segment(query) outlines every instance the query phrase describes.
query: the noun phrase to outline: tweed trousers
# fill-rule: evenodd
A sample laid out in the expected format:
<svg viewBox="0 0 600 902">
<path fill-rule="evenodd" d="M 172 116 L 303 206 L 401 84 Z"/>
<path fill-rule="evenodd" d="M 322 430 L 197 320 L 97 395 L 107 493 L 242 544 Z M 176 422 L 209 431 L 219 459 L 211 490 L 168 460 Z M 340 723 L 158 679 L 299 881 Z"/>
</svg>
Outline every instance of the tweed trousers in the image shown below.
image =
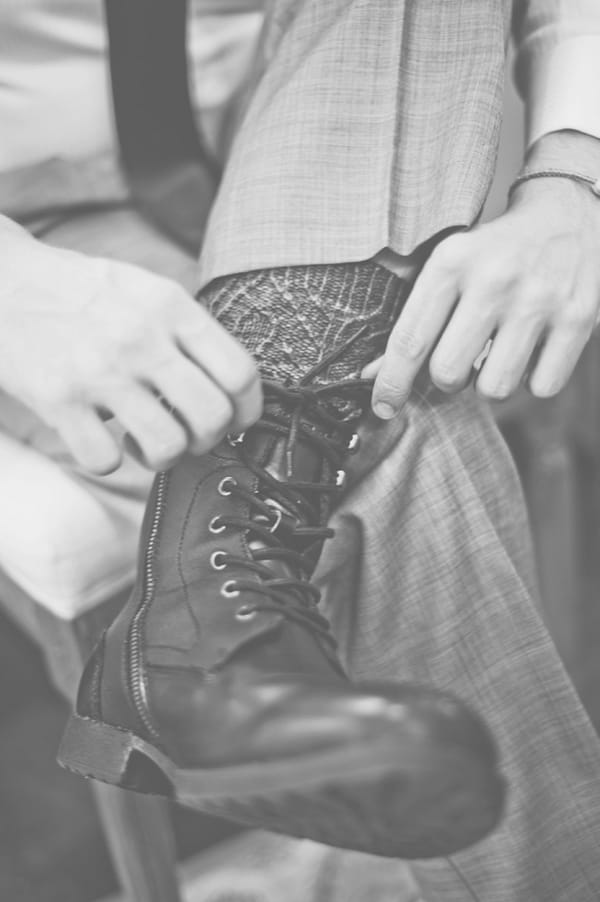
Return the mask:
<svg viewBox="0 0 600 902">
<path fill-rule="evenodd" d="M 281 265 L 331 263 L 368 259 L 386 247 L 405 257 L 438 231 L 470 226 L 480 213 L 492 180 L 501 122 L 506 43 L 509 37 L 512 0 L 318 0 L 265 0 L 266 15 L 240 121 L 231 146 L 221 188 L 213 208 L 200 263 L 200 284 L 227 273 Z"/>
</svg>

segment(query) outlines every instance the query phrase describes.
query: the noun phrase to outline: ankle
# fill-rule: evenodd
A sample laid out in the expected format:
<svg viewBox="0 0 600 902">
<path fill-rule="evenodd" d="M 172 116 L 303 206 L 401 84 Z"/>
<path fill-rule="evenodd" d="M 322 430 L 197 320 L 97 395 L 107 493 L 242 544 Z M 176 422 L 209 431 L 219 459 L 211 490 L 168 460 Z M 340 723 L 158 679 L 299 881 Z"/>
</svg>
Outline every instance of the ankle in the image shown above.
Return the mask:
<svg viewBox="0 0 600 902">
<path fill-rule="evenodd" d="M 315 382 L 324 383 L 358 377 L 364 365 L 383 352 L 389 332 L 398 315 L 407 292 L 407 283 L 372 261 L 354 263 L 285 267 L 227 276 L 213 282 L 200 296 L 210 312 L 253 354 L 258 363 L 263 378 L 288 383 L 298 382 L 341 347 L 341 352 L 315 376 Z"/>
</svg>

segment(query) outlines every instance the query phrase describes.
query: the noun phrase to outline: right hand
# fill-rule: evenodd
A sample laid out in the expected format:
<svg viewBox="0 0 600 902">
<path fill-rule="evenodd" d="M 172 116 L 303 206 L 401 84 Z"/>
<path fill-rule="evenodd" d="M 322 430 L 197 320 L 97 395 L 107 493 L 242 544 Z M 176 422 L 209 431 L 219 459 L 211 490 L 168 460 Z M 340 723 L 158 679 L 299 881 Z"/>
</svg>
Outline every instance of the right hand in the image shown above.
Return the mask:
<svg viewBox="0 0 600 902">
<path fill-rule="evenodd" d="M 42 244 L 18 227 L 11 224 L 1 234 L 0 299 L 0 388 L 26 405 L 58 433 L 80 466 L 91 472 L 104 475 L 117 469 L 123 452 L 103 420 L 112 414 L 127 432 L 144 464 L 155 471 L 167 468 L 186 450 L 200 455 L 214 447 L 227 432 L 241 432 L 261 416 L 262 398 L 259 376 L 251 355 L 178 284 L 132 265 L 82 255 Z"/>
</svg>

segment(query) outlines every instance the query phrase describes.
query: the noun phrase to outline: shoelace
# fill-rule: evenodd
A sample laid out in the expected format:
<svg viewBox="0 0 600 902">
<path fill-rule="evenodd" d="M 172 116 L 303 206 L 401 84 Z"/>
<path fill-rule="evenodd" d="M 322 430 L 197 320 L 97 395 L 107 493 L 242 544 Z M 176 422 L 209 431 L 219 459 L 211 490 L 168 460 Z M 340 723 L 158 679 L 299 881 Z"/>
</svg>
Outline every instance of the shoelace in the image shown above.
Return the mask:
<svg viewBox="0 0 600 902">
<path fill-rule="evenodd" d="M 250 547 L 248 558 L 221 552 L 217 569 L 233 566 L 256 573 L 261 580 L 231 579 L 224 586 L 227 597 L 235 597 L 245 590 L 261 596 L 264 600 L 241 606 L 237 616 L 252 616 L 257 610 L 273 610 L 324 638 L 332 647 L 336 646 L 328 621 L 317 609 L 321 593 L 310 581 L 322 543 L 335 532 L 324 524 L 332 506 L 332 499 L 342 492 L 345 474 L 342 466 L 345 456 L 358 448 L 358 436 L 354 430 L 372 386 L 371 381 L 356 379 L 327 384 L 313 384 L 314 377 L 327 368 L 362 334 L 362 330 L 346 344 L 329 355 L 315 367 L 296 386 L 287 386 L 271 381 L 264 381 L 265 413 L 252 429 L 266 431 L 276 437 L 285 437 L 286 481 L 278 480 L 250 457 L 245 448 L 245 435 L 230 439 L 231 443 L 239 446 L 240 459 L 258 479 L 258 488 L 252 492 L 239 485 L 231 476 L 221 481 L 222 493 L 236 495 L 249 506 L 249 517 L 218 516 L 218 530 L 229 528 L 242 530 L 261 547 Z M 295 447 L 300 440 L 319 454 L 324 464 L 327 481 L 312 482 L 293 479 L 292 461 Z M 293 575 L 281 576 L 269 566 L 279 562 L 287 566 Z M 324 505 L 323 495 L 329 499 Z"/>
</svg>

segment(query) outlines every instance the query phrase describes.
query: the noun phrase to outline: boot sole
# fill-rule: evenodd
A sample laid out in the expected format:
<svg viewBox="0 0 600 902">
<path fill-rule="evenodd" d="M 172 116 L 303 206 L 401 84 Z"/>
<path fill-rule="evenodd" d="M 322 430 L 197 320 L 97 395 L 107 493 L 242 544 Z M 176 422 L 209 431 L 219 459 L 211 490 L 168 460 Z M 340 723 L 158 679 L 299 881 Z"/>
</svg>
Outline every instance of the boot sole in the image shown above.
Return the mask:
<svg viewBox="0 0 600 902">
<path fill-rule="evenodd" d="M 461 745 L 423 752 L 419 742 L 399 756 L 397 744 L 389 740 L 363 745 L 357 743 L 342 750 L 304 755 L 300 758 L 207 769 L 181 769 L 160 750 L 131 732 L 77 715 L 71 715 L 58 754 L 59 764 L 75 773 L 135 791 L 166 796 L 186 806 L 251 827 L 387 857 L 418 859 L 450 855 L 485 837 L 498 823 L 502 814 L 505 791 L 504 781 L 493 765 Z"/>
</svg>

